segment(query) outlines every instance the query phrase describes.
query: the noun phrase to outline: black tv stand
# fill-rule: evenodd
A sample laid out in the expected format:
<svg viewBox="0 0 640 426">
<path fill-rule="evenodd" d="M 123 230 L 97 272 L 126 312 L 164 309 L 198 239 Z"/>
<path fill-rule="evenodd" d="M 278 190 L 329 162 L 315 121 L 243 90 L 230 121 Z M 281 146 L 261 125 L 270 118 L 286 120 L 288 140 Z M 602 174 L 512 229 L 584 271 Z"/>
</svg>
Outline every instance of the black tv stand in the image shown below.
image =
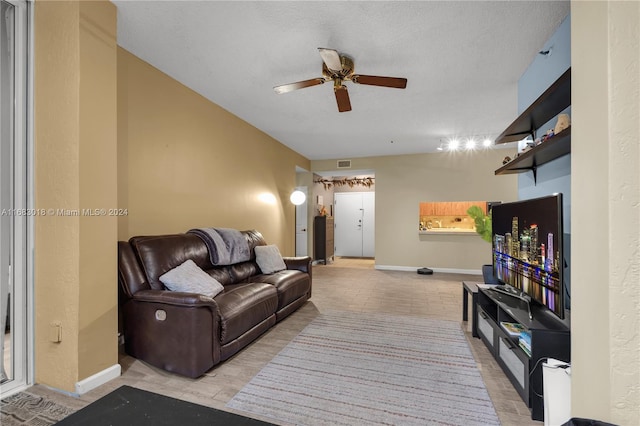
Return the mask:
<svg viewBox="0 0 640 426">
<path fill-rule="evenodd" d="M 492 285 L 491 290 L 499 291 L 508 294 L 518 295 L 523 294 L 522 292 L 511 286 L 504 284 L 501 284 L 497 285 Z"/>
<path fill-rule="evenodd" d="M 496 285 L 491 287 L 491 291 L 496 291 L 509 296 L 514 297 L 526 303 L 527 307 L 528 315 L 530 320 L 533 320 L 533 315 L 531 309 L 531 297 L 525 293 L 510 286 L 506 285 Z"/>
<path fill-rule="evenodd" d="M 544 413 L 542 375 L 542 361 L 546 358 L 553 358 L 570 363 L 570 333 L 569 326 L 557 317 L 547 308 L 537 303 L 531 302 L 514 295 L 511 289 L 502 291 L 491 285 L 478 285 L 478 293 L 476 301 L 477 314 L 476 323 L 478 334 L 507 376 L 520 396 L 530 409 L 533 420 L 544 420 Z M 519 344 L 519 338 L 511 336 L 501 325 L 502 322 L 518 323 L 527 330 L 531 337 L 531 347 L 530 356 Z"/>
</svg>

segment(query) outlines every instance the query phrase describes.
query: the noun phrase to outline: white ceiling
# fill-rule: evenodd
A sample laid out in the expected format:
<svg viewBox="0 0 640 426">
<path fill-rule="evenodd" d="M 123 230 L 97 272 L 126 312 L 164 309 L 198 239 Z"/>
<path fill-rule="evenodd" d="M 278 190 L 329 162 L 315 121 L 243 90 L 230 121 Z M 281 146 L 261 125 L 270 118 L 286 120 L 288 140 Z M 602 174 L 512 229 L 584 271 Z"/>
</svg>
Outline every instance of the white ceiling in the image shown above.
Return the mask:
<svg viewBox="0 0 640 426">
<path fill-rule="evenodd" d="M 112 0 L 118 6 L 118 44 L 127 50 L 311 160 L 432 152 L 450 137 L 495 137 L 517 117 L 517 81 L 545 43 L 569 12 L 569 1 L 280 1 L 136 1 Z M 321 76 L 322 63 L 317 47 L 329 47 L 355 59 L 355 73 L 408 78 L 407 88 L 403 90 L 347 83 L 353 111 L 338 113 L 331 83 L 276 95 L 273 86 Z"/>
</svg>

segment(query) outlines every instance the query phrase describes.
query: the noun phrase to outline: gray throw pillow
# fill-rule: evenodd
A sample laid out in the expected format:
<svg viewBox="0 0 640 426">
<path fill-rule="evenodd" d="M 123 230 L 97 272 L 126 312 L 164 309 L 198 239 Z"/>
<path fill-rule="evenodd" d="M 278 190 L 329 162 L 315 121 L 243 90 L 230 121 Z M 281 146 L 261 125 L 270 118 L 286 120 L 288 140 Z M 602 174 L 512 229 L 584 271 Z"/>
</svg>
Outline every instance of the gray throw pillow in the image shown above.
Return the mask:
<svg viewBox="0 0 640 426">
<path fill-rule="evenodd" d="M 193 261 L 189 259 L 180 265 L 163 274 L 159 279 L 169 290 L 174 291 L 202 294 L 212 298 L 224 290 L 223 285 L 197 266 Z"/>
<path fill-rule="evenodd" d="M 254 250 L 256 255 L 256 262 L 264 274 L 269 274 L 286 269 L 286 266 L 277 246 L 273 245 L 267 245 L 265 246 L 256 246 Z"/>
</svg>

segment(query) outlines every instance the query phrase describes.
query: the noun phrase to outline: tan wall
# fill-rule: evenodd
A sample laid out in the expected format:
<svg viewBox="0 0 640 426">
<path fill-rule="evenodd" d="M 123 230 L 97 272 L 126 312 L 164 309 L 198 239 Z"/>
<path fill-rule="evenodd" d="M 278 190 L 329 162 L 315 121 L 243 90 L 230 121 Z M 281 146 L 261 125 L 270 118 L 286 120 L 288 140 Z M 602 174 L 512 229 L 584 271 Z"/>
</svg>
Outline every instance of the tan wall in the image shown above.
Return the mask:
<svg viewBox="0 0 640 426">
<path fill-rule="evenodd" d="M 120 207 L 128 209 L 128 217 L 120 222 L 119 238 L 124 239 L 136 235 L 184 232 L 195 227 L 223 227 L 259 230 L 269 243 L 277 244 L 284 255 L 292 255 L 295 251 L 295 209 L 288 199 L 296 184 L 296 165 L 309 170 L 309 161 L 259 130 L 204 98 L 125 50 L 119 47 L 118 62 L 119 173 Z M 275 201 L 271 204 L 259 198 L 269 193 Z"/>
<path fill-rule="evenodd" d="M 246 123 L 198 95 L 127 52 L 116 47 L 116 9 L 110 2 L 39 2 L 35 3 L 35 119 L 36 208 L 56 210 L 56 214 L 38 218 L 35 224 L 36 382 L 73 392 L 77 382 L 117 363 L 116 241 L 135 235 L 180 232 L 196 226 L 218 226 L 260 230 L 268 241 L 279 245 L 284 255 L 294 253 L 294 207 L 287 200 L 296 183 L 295 165 L 309 168 L 309 161 Z M 126 208 L 127 216 L 64 215 L 61 210 L 69 211 Z M 49 342 L 51 323 L 61 322 L 63 338 L 61 343 Z M 259 200 L 259 195 L 273 194 L 273 205 Z"/>
<path fill-rule="evenodd" d="M 419 204 L 423 201 L 461 201 L 478 199 L 492 201 L 513 201 L 517 199 L 517 180 L 515 175 L 495 176 L 494 171 L 499 168 L 505 155 L 513 155 L 513 150 L 498 149 L 470 154 L 464 152 L 423 154 L 352 159 L 353 169 L 373 170 L 375 174 L 376 209 L 375 242 L 375 261 L 377 267 L 405 267 L 410 268 L 426 266 L 433 268 L 479 271 L 482 264 L 491 263 L 491 246 L 477 235 L 419 235 Z M 335 160 L 312 161 L 312 171 L 328 171 L 335 167 Z"/>
<path fill-rule="evenodd" d="M 599 2 L 571 1 L 572 73 L 572 218 L 572 298 L 571 325 L 572 347 L 572 381 L 571 416 L 593 418 L 621 425 L 640 425 L 640 289 L 640 211 L 640 82 L 640 2 L 603 1 Z"/>
<path fill-rule="evenodd" d="M 116 8 L 109 2 L 39 2 L 35 3 L 34 101 L 35 105 L 35 208 L 48 210 L 48 214 L 35 219 L 35 379 L 39 383 L 73 392 L 77 382 L 117 363 L 117 326 L 116 251 L 117 223 L 115 217 L 106 215 L 91 216 L 80 213 L 84 209 L 107 209 L 116 207 Z M 50 342 L 50 325 L 57 322 L 62 325 L 62 340 L 59 344 Z"/>
</svg>

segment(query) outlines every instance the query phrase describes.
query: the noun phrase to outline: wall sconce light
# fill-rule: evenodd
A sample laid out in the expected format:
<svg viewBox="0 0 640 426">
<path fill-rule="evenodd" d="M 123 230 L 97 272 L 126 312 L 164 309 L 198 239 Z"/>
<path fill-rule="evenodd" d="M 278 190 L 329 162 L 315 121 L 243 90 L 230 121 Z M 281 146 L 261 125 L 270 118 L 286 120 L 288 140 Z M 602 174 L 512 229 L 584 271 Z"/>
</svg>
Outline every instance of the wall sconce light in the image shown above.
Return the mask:
<svg viewBox="0 0 640 426">
<path fill-rule="evenodd" d="M 296 190 L 291 193 L 290 197 L 290 201 L 295 205 L 301 205 L 306 201 L 306 197 L 305 193 L 299 190 Z"/>
</svg>

